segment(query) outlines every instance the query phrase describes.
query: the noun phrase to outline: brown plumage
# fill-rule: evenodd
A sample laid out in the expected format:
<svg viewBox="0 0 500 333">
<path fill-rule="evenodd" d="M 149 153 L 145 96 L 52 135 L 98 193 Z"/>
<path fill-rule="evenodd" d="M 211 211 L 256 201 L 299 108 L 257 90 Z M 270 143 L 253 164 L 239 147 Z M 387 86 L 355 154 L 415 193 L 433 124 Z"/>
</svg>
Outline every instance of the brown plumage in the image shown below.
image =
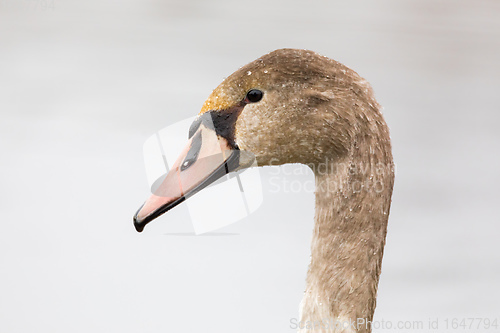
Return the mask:
<svg viewBox="0 0 500 333">
<path fill-rule="evenodd" d="M 385 239 L 394 178 L 394 172 L 389 133 L 370 85 L 353 70 L 331 59 L 306 50 L 281 49 L 263 56 L 233 73 L 214 90 L 202 107 L 201 114 L 208 113 L 217 124 L 216 130 L 223 147 L 231 147 L 250 152 L 255 155 L 258 165 L 279 165 L 289 163 L 301 163 L 312 167 L 316 181 L 316 209 L 310 263 L 305 292 L 300 311 L 302 324 L 309 328 L 313 323 L 327 323 L 307 332 L 348 332 L 352 330 L 351 322 L 360 323 L 355 332 L 369 332 L 374 310 Z M 137 213 L 134 219 L 138 232 L 143 230 L 145 224 L 173 207 L 185 198 L 161 198 L 153 195 Z M 253 103 L 248 102 L 247 93 L 254 88 L 263 91 L 263 99 Z M 175 170 L 170 177 L 175 180 Z"/>
<path fill-rule="evenodd" d="M 264 98 L 258 103 L 246 105 L 236 121 L 235 139 L 239 148 L 254 153 L 259 165 L 278 165 L 288 163 L 302 163 L 310 166 L 316 174 L 316 208 L 310 264 L 305 295 L 301 305 L 301 320 L 305 323 L 323 320 L 343 321 L 372 320 L 381 265 L 394 178 L 394 171 L 389 132 L 369 84 L 353 70 L 331 59 L 306 50 L 283 49 L 272 52 L 237 70 L 215 89 L 203 106 L 202 111 L 226 109 L 239 102 L 248 90 L 255 88 L 264 91 Z M 358 332 L 370 331 L 365 326 L 360 325 Z M 328 331 L 324 326 L 316 331 Z M 342 331 L 338 326 L 334 331 Z"/>
</svg>

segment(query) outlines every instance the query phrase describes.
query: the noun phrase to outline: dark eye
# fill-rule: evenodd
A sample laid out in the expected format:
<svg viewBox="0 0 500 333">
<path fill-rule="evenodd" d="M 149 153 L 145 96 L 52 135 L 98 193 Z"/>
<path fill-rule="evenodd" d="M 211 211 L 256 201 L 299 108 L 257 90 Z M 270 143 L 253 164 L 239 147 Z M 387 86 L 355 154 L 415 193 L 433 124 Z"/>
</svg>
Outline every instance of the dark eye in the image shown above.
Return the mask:
<svg viewBox="0 0 500 333">
<path fill-rule="evenodd" d="M 251 89 L 253 90 L 248 91 L 246 97 L 246 101 L 250 103 L 254 103 L 258 102 L 262 99 L 263 95 L 263 92 L 259 90 L 255 89 Z"/>
</svg>

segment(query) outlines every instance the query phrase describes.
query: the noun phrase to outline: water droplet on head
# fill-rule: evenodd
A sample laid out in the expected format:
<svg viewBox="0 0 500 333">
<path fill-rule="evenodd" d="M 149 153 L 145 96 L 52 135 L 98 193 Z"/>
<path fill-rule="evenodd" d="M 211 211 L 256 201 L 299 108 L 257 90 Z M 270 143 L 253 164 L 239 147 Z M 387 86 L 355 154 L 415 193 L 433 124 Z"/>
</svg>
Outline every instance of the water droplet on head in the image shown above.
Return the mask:
<svg viewBox="0 0 500 333">
<path fill-rule="evenodd" d="M 251 71 L 247 71 L 247 75 L 251 75 L 253 73 Z"/>
</svg>

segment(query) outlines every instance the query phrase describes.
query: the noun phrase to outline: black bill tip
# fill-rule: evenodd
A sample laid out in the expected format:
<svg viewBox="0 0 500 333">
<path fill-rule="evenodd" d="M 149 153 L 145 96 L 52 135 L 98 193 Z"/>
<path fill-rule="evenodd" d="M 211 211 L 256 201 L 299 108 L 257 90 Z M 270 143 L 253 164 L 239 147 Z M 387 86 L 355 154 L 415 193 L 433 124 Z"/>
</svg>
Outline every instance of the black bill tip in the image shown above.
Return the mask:
<svg viewBox="0 0 500 333">
<path fill-rule="evenodd" d="M 147 224 L 155 219 L 184 201 L 187 197 L 183 196 L 179 198 L 161 207 L 157 210 L 143 218 L 139 218 L 139 214 L 144 205 L 144 204 L 138 209 L 133 218 L 134 226 L 137 232 L 142 232 Z"/>
<path fill-rule="evenodd" d="M 135 219 L 134 220 L 134 225 L 137 232 L 141 233 L 143 231 L 146 224 L 147 223 L 142 223 Z"/>
<path fill-rule="evenodd" d="M 146 221 L 141 221 L 138 217 L 138 215 L 143 206 L 143 204 L 137 211 L 134 216 L 133 218 L 134 226 L 137 232 L 139 232 L 139 233 L 143 231 L 145 226 L 147 223 L 148 222 L 144 223 Z"/>
</svg>

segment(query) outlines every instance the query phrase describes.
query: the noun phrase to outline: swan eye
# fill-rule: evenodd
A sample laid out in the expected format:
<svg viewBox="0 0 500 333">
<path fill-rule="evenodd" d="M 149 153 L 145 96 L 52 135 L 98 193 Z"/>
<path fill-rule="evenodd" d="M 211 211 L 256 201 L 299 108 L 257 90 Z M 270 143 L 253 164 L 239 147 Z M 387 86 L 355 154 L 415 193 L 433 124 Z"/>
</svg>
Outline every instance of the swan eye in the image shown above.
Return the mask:
<svg viewBox="0 0 500 333">
<path fill-rule="evenodd" d="M 263 95 L 263 92 L 257 89 L 253 89 L 249 91 L 248 90 L 245 100 L 250 103 L 254 103 L 258 102 L 262 99 Z"/>
</svg>

